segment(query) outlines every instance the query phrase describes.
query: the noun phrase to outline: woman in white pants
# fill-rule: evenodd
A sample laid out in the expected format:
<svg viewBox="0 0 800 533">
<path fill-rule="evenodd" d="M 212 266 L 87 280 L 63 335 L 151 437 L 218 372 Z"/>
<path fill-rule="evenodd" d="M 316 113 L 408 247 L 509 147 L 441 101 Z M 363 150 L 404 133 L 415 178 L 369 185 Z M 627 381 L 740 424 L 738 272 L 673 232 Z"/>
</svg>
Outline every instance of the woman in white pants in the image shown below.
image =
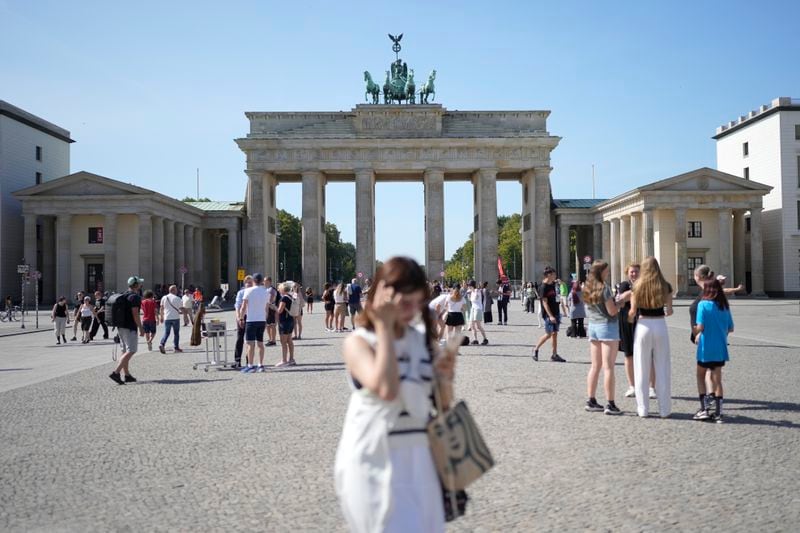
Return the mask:
<svg viewBox="0 0 800 533">
<path fill-rule="evenodd" d="M 638 316 L 638 323 L 635 331 L 633 360 L 634 364 L 634 385 L 636 392 L 637 410 L 639 417 L 647 417 L 649 413 L 649 400 L 648 387 L 651 368 L 654 369 L 656 394 L 658 398 L 659 414 L 663 419 L 671 415 L 671 370 L 669 338 L 665 317 L 672 315 L 672 288 L 663 276 L 657 260 L 651 256 L 643 261 L 639 279 L 633 289 L 631 300 L 631 308 L 628 315 L 629 323 Z"/>
</svg>

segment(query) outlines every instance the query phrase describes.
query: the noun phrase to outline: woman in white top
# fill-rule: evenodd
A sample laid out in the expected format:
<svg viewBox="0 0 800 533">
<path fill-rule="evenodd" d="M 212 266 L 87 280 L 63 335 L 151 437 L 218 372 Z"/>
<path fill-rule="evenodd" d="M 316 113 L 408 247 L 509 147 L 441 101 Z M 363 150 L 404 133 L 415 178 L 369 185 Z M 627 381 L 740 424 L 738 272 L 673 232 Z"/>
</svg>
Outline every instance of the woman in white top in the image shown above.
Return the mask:
<svg viewBox="0 0 800 533">
<path fill-rule="evenodd" d="M 470 310 L 470 328 L 473 334 L 473 338 L 472 345 L 478 345 L 477 334 L 479 330 L 483 338 L 482 345 L 487 345 L 488 341 L 483 326 L 483 318 L 485 299 L 485 294 L 483 290 L 477 287 L 476 281 L 471 280 L 468 285 L 467 296 L 471 303 Z"/>
<path fill-rule="evenodd" d="M 342 332 L 346 330 L 345 325 L 345 319 L 348 315 L 347 305 L 348 297 L 345 283 L 342 280 L 334 291 L 334 304 L 335 302 L 334 314 L 335 332 Z"/>
<path fill-rule="evenodd" d="M 79 309 L 79 313 L 81 325 L 82 337 L 82 343 L 86 344 L 86 343 L 90 342 L 90 332 L 93 319 L 96 319 L 96 314 L 94 306 L 91 302 L 91 298 L 89 296 L 85 296 Z"/>
<path fill-rule="evenodd" d="M 462 310 L 465 304 L 465 298 L 462 297 L 460 284 L 456 284 L 451 289 L 450 295 L 445 302 L 447 313 L 445 323 L 447 330 L 448 337 L 451 337 L 460 332 L 465 323 L 465 319 Z"/>
<path fill-rule="evenodd" d="M 441 487 L 431 453 L 426 430 L 431 411 L 434 373 L 440 386 L 443 408 L 447 408 L 451 400 L 455 353 L 439 354 L 431 314 L 427 312 L 428 292 L 425 273 L 411 258 L 396 257 L 387 261 L 376 274 L 374 290 L 368 294 L 364 312 L 358 316 L 359 328 L 344 340 L 343 352 L 352 392 L 336 457 L 335 472 L 336 491 L 349 529 L 355 532 L 443 532 L 445 524 Z M 424 326 L 418 329 L 410 324 L 419 317 Z"/>
</svg>

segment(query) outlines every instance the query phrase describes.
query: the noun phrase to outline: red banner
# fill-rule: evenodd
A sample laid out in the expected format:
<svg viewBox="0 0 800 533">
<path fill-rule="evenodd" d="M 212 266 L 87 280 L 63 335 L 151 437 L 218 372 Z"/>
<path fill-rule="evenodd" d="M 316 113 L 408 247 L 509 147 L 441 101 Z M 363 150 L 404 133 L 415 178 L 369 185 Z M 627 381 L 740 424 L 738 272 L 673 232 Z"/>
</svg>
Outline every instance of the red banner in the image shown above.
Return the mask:
<svg viewBox="0 0 800 533">
<path fill-rule="evenodd" d="M 500 278 L 502 279 L 506 277 L 503 267 L 501 258 L 498 256 L 497 262 L 498 266 L 498 270 Z"/>
</svg>

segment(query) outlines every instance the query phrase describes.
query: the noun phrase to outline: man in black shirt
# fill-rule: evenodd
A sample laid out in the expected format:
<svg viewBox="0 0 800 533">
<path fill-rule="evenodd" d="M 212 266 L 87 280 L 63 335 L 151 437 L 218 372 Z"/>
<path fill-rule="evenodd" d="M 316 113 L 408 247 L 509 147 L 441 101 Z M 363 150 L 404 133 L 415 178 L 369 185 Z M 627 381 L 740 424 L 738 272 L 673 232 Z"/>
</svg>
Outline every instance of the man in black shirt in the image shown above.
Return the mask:
<svg viewBox="0 0 800 533">
<path fill-rule="evenodd" d="M 116 368 L 109 376 L 112 380 L 121 385 L 137 381 L 130 373 L 128 366 L 130 360 L 138 349 L 138 336 L 145 336 L 140 317 L 141 298 L 139 294 L 143 279 L 133 275 L 128 280 L 129 290 L 122 294 L 114 304 L 114 309 L 121 305 L 124 312 L 120 312 L 120 320 L 116 325 L 123 352 Z M 117 322 L 116 311 L 113 319 Z M 120 374 L 125 374 L 124 380 Z"/>
<path fill-rule="evenodd" d="M 105 311 L 106 299 L 101 291 L 95 291 L 94 295 L 95 299 L 95 306 L 96 318 L 93 323 L 90 334 L 90 340 L 93 340 L 95 336 L 98 332 L 100 327 L 102 327 L 104 332 L 103 339 L 109 339 L 108 329 L 105 318 Z"/>
<path fill-rule="evenodd" d="M 498 325 L 507 325 L 508 315 L 508 305 L 511 294 L 511 290 L 508 278 L 504 277 L 498 280 L 498 287 L 500 295 L 497 302 L 498 308 Z"/>
<path fill-rule="evenodd" d="M 541 301 L 541 314 L 545 324 L 546 333 L 539 340 L 533 352 L 532 358 L 538 362 L 538 353 L 540 348 L 548 340 L 552 340 L 552 352 L 551 361 L 556 362 L 564 362 L 566 361 L 557 354 L 557 337 L 559 329 L 560 319 L 560 314 L 556 296 L 558 291 L 556 283 L 556 274 L 554 268 L 547 266 L 544 271 L 544 277 L 539 289 Z"/>
</svg>

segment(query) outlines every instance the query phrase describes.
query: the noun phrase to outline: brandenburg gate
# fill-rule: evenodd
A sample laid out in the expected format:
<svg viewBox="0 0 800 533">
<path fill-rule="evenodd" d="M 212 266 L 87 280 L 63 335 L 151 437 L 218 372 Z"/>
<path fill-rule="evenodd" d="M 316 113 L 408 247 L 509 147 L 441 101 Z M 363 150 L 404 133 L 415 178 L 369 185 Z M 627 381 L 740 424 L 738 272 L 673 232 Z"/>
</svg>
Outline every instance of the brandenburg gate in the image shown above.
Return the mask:
<svg viewBox="0 0 800 533">
<path fill-rule="evenodd" d="M 444 268 L 444 181 L 468 181 L 473 184 L 474 236 L 474 270 L 477 281 L 497 280 L 497 180 L 518 181 L 522 186 L 522 214 L 523 278 L 534 279 L 554 258 L 551 215 L 550 154 L 561 138 L 548 134 L 546 121 L 550 111 L 450 111 L 439 104 L 427 103 L 434 98 L 435 69 L 417 93 L 413 72 L 399 57 L 390 66 L 383 89 L 384 104 L 379 104 L 380 88 L 365 71 L 366 101 L 348 112 L 247 112 L 251 128 L 246 137 L 235 140 L 246 155 L 246 172 L 248 176 L 246 262 L 249 271 L 277 272 L 276 188 L 279 183 L 300 182 L 302 186 L 302 283 L 318 290 L 326 280 L 325 187 L 328 182 L 355 182 L 356 268 L 369 278 L 375 271 L 375 183 L 382 181 L 420 181 L 424 183 L 425 235 L 425 266 L 430 279 L 439 278 Z M 399 53 L 399 38 L 392 37 L 395 53 Z"/>
</svg>

